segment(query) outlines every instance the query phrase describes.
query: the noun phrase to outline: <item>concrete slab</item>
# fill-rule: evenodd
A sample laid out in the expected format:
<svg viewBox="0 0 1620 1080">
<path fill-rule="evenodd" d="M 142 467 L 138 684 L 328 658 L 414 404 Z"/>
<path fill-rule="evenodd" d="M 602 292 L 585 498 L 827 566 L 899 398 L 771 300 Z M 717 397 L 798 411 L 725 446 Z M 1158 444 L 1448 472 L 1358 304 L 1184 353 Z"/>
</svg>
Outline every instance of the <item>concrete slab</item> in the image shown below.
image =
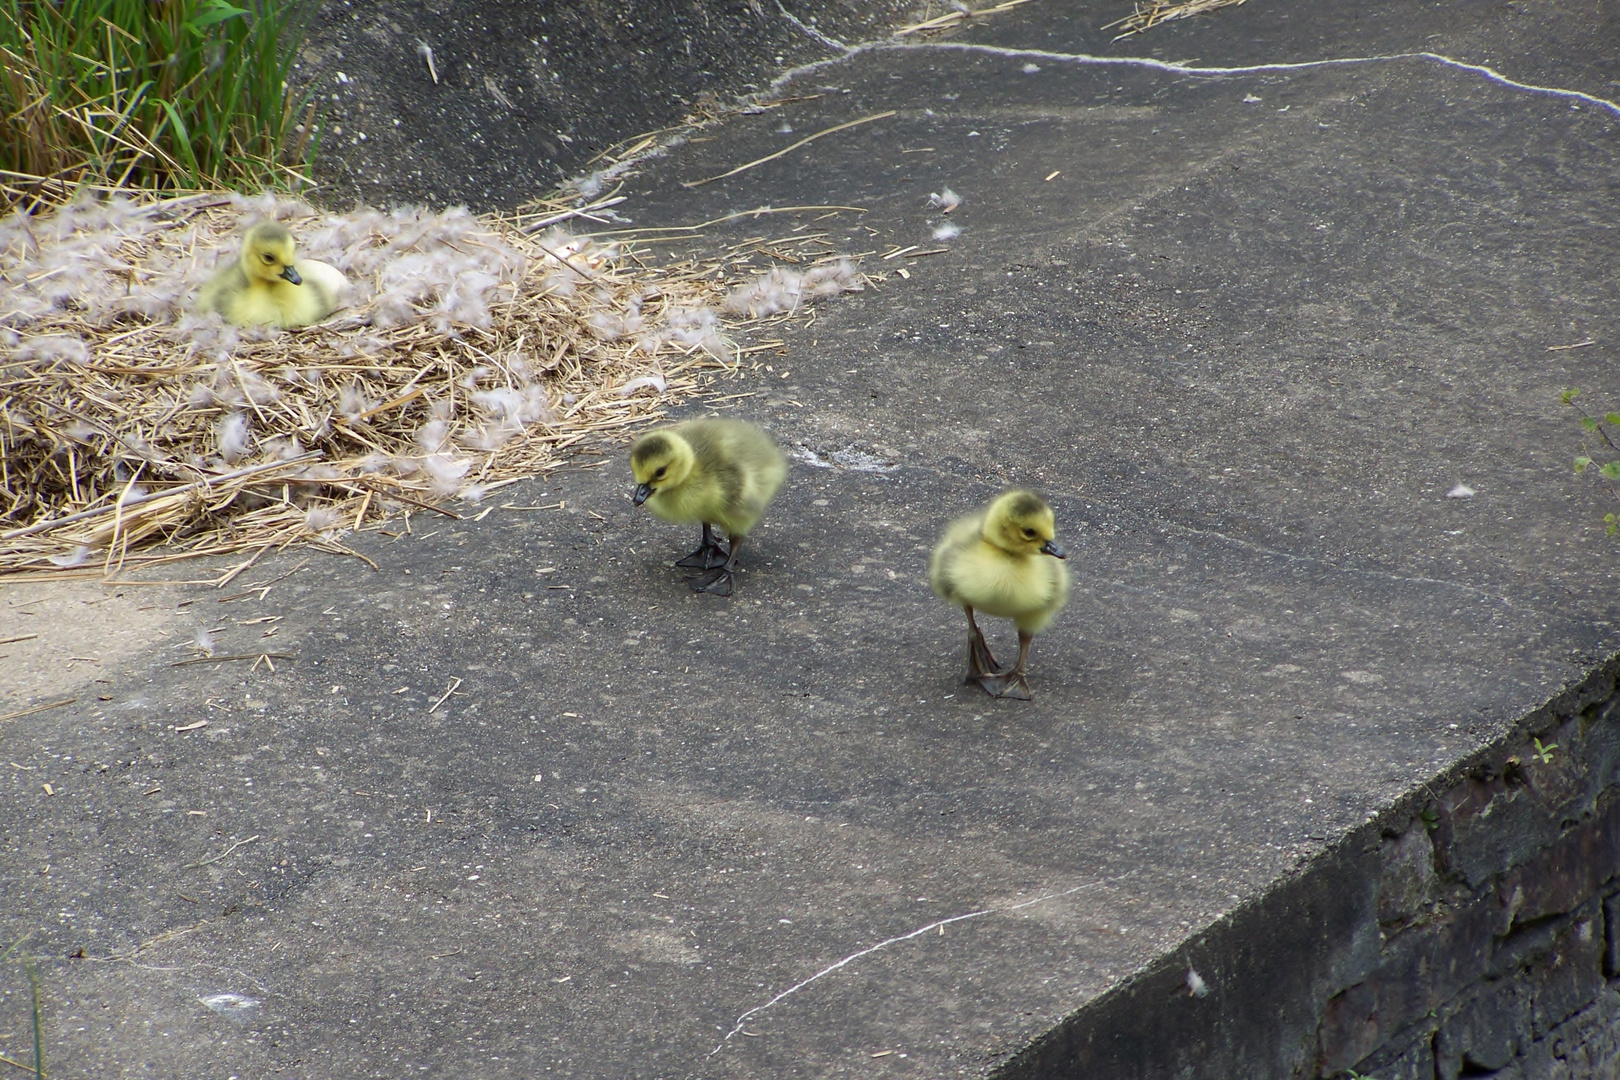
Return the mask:
<svg viewBox="0 0 1620 1080">
<path fill-rule="evenodd" d="M 162 666 L 112 700 L 23 717 L 1 731 L 13 795 L 1 805 L 7 933 L 40 958 L 52 1067 L 101 1075 L 981 1076 L 1142 968 L 1292 877 L 1374 814 L 1494 739 L 1618 647 L 1605 489 L 1569 472 L 1582 437 L 1561 389 L 1611 396 L 1617 109 L 1569 94 L 1534 92 L 1424 57 L 1227 75 L 999 52 L 1018 42 L 1079 53 L 1093 31 L 1034 5 L 990 29 L 996 49 L 873 48 L 794 80 L 804 100 L 651 162 L 628 207 L 640 226 L 692 222 L 762 205 L 858 204 L 867 215 L 835 220 L 839 246 L 947 248 L 866 265 L 912 275 L 817 310 L 738 406 L 802 453 L 727 602 L 688 594 L 669 564 L 691 538 L 632 508 L 620 460 L 501 493 L 522 509 L 360 541 L 380 571 L 330 559 L 265 566 L 268 592 L 192 605 L 232 652 L 274 645 L 298 659 L 265 666 Z M 1048 493 L 1076 574 L 1075 600 L 1033 652 L 1034 703 L 995 702 L 960 684 L 961 620 L 927 591 L 925 557 L 944 520 L 1014 482 Z M 1514 50 L 1518 25 L 1471 7 L 1303 6 L 1282 17 L 1250 4 L 1151 45 L 1216 67 L 1324 53 L 1432 51 L 1436 24 L 1478 59 Z M 1562 73 L 1597 97 L 1604 55 L 1568 7 L 1545 21 L 1560 55 L 1527 62 L 1524 82 Z M 681 189 L 828 126 L 892 109 L 898 112 L 717 184 Z M 935 242 L 928 192 L 960 192 L 959 238 Z M 697 242 L 785 232 L 817 215 L 762 217 Z M 12 976 L 0 1052 L 22 1055 L 20 980 Z"/>
<path fill-rule="evenodd" d="M 336 204 L 465 203 L 477 210 L 510 209 L 592 169 L 598 155 L 620 141 L 680 125 L 686 117 L 719 111 L 735 96 L 756 89 L 780 68 L 824 57 L 829 36 L 855 41 L 886 35 L 914 5 L 911 0 L 797 0 L 786 8 L 759 0 L 723 5 L 685 3 L 680 0 L 571 0 L 561 3 L 431 5 L 405 0 L 313 4 L 308 32 L 291 75 L 295 95 L 311 94 L 321 105 L 323 140 L 315 174 L 322 198 Z"/>
</svg>

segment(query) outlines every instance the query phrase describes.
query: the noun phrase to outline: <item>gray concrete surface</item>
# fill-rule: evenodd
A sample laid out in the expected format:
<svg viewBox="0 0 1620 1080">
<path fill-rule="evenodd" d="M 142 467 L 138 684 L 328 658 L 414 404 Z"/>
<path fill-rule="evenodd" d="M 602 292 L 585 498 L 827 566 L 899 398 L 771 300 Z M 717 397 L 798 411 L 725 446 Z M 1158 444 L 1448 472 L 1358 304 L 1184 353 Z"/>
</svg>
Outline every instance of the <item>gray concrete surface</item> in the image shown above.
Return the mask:
<svg viewBox="0 0 1620 1080">
<path fill-rule="evenodd" d="M 591 171 L 593 159 L 616 143 L 726 108 L 736 95 L 756 90 L 779 69 L 824 57 L 827 35 L 855 40 L 879 37 L 906 22 L 914 0 L 807 0 L 692 3 L 687 0 L 527 0 L 521 3 L 428 4 L 415 0 L 327 0 L 313 4 L 308 31 L 290 76 L 295 96 L 311 95 L 320 105 L 322 141 L 314 177 L 326 202 L 465 204 L 477 210 L 507 209 L 546 193 L 564 180 Z M 435 60 L 431 70 L 420 49 L 426 47 Z"/>
<path fill-rule="evenodd" d="M 57 1075 L 618 1077 L 979 1076 L 1238 905 L 1253 901 L 1371 815 L 1488 742 L 1617 649 L 1610 490 L 1569 470 L 1582 436 L 1559 391 L 1579 384 L 1598 409 L 1620 407 L 1613 373 L 1617 109 L 1420 57 L 1224 74 L 1064 60 L 1095 42 L 1095 9 L 1034 4 L 971 31 L 996 48 L 872 49 L 801 76 L 790 89 L 825 96 L 745 117 L 648 165 L 625 209 L 641 226 L 693 222 L 768 203 L 866 206 L 848 245 L 920 244 L 946 253 L 865 265 L 912 273 L 819 309 L 737 409 L 821 457 L 854 448 L 887 471 L 796 465 L 728 600 L 690 596 L 669 564 L 692 539 L 632 508 L 621 460 L 502 492 L 509 503 L 565 507 L 414 526 L 414 537 L 360 539 L 380 570 L 322 557 L 240 601 L 197 593 L 188 609 L 232 650 L 277 627 L 278 670 L 169 668 L 177 636 L 80 705 L 12 721 L 0 733 L 11 796 L 0 804 L 6 937 L 28 935 L 46 993 L 47 1056 Z M 1247 4 L 1131 44 L 1212 67 L 1430 52 L 1495 63 L 1505 75 L 1606 97 L 1617 22 L 1609 6 Z M 1033 704 L 995 702 L 960 684 L 962 620 L 927 592 L 925 554 L 946 518 L 1014 482 L 1048 493 L 1077 578 L 1073 602 L 1032 654 Z M 824 127 L 891 108 L 898 112 L 712 186 L 680 188 Z M 0 1008 L 0 1053 L 24 1053 L 23 976 L 10 968 Z M 936 244 L 926 196 L 946 184 L 963 196 L 960 238 Z M 694 242 L 783 233 L 811 218 L 776 214 Z"/>
</svg>

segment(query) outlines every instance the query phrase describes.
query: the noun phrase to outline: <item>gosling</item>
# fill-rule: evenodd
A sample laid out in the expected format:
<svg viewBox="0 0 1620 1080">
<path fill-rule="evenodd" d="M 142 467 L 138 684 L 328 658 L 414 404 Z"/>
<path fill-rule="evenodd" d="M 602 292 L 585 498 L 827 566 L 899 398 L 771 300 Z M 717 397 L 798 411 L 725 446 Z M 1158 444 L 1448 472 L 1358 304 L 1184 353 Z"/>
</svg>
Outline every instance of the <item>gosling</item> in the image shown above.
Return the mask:
<svg viewBox="0 0 1620 1080">
<path fill-rule="evenodd" d="M 675 565 L 701 571 L 688 582 L 694 591 L 730 597 L 738 555 L 745 539 L 783 483 L 787 469 L 785 459 L 768 434 L 755 424 L 730 419 L 694 419 L 644 433 L 631 446 L 630 459 L 636 486 L 632 501 L 638 506 L 644 503 L 659 517 L 675 523 L 701 523 L 700 547 Z M 715 525 L 727 530 L 729 546 L 719 544 L 714 533 Z"/>
<path fill-rule="evenodd" d="M 1025 671 L 1032 637 L 1044 630 L 1067 601 L 1070 585 L 1065 552 L 1055 541 L 1054 513 L 1042 499 L 1029 491 L 1011 490 L 998 497 L 983 510 L 952 521 L 930 560 L 930 584 L 941 598 L 964 609 L 969 625 L 968 666 L 964 683 L 976 683 L 994 697 L 1031 700 Z M 999 669 L 975 620 L 975 610 L 1013 620 L 1018 629 L 1019 655 L 1012 669 Z"/>
<path fill-rule="evenodd" d="M 268 324 L 284 328 L 309 325 L 327 318 L 341 303 L 349 283 L 341 271 L 323 262 L 295 258 L 295 242 L 287 229 L 274 221 L 255 225 L 246 233 L 238 259 L 215 275 L 201 290 L 198 307 L 202 312 L 217 311 L 228 321 L 241 326 Z"/>
</svg>

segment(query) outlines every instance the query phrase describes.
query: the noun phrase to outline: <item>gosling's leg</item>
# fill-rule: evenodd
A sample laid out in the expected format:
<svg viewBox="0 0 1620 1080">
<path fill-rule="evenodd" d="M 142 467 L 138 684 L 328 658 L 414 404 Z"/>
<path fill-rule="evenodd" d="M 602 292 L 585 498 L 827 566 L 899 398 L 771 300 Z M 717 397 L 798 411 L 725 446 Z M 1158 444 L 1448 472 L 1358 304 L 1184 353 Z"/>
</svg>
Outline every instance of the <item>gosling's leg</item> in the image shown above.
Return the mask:
<svg viewBox="0 0 1620 1080">
<path fill-rule="evenodd" d="M 734 535 L 730 537 L 729 554 L 722 565 L 692 579 L 689 583 L 692 590 L 722 596 L 731 596 L 733 587 L 733 573 L 744 537 Z"/>
<path fill-rule="evenodd" d="M 995 696 L 1027 701 L 1032 699 L 1026 676 L 1027 658 L 1033 635 L 1019 631 L 1019 655 L 1015 666 L 1009 670 L 1000 672 L 982 682 L 986 690 Z"/>
<path fill-rule="evenodd" d="M 675 563 L 676 566 L 704 570 L 710 570 L 725 564 L 728 553 L 715 537 L 711 525 L 703 522 L 702 526 L 700 548 Z"/>
<path fill-rule="evenodd" d="M 970 629 L 968 655 L 968 669 L 963 683 L 969 684 L 977 683 L 989 690 L 984 680 L 996 678 L 997 672 L 997 665 L 989 649 L 986 641 L 975 620 L 973 609 L 969 606 L 964 606 Z"/>
</svg>

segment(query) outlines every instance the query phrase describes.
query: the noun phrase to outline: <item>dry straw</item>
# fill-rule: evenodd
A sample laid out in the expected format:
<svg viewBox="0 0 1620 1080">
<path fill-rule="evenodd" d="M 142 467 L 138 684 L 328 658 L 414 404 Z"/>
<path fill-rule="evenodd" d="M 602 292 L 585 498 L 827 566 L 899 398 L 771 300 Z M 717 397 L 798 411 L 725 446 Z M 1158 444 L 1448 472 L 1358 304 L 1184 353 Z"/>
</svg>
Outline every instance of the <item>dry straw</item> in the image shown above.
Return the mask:
<svg viewBox="0 0 1620 1080">
<path fill-rule="evenodd" d="M 565 455 L 664 414 L 667 405 L 747 366 L 730 334 L 739 322 L 863 285 L 860 275 L 816 234 L 730 246 L 718 261 L 655 264 L 641 247 L 525 227 L 567 210 L 554 204 L 514 217 L 416 211 L 322 214 L 293 199 L 206 194 L 158 201 L 87 200 L 34 217 L 17 213 L 0 225 L 0 573 L 109 574 L 200 555 L 271 551 L 299 542 L 343 552 L 342 532 L 410 513 L 456 514 L 445 501 L 479 502 L 494 486 L 556 467 Z M 241 330 L 189 311 L 197 289 L 236 248 L 244 225 L 271 216 L 289 224 L 304 256 L 335 263 L 355 284 L 350 305 L 322 326 L 290 331 Z M 789 248 L 801 269 L 771 279 L 784 302 L 756 304 L 765 280 L 738 282 L 754 255 Z"/>
<path fill-rule="evenodd" d="M 1133 14 L 1102 26 L 1103 30 L 1119 28 L 1123 31 L 1112 40 L 1117 41 L 1146 31 L 1163 23 L 1205 14 L 1224 8 L 1242 5 L 1247 0 L 1148 0 L 1133 4 Z"/>
</svg>

